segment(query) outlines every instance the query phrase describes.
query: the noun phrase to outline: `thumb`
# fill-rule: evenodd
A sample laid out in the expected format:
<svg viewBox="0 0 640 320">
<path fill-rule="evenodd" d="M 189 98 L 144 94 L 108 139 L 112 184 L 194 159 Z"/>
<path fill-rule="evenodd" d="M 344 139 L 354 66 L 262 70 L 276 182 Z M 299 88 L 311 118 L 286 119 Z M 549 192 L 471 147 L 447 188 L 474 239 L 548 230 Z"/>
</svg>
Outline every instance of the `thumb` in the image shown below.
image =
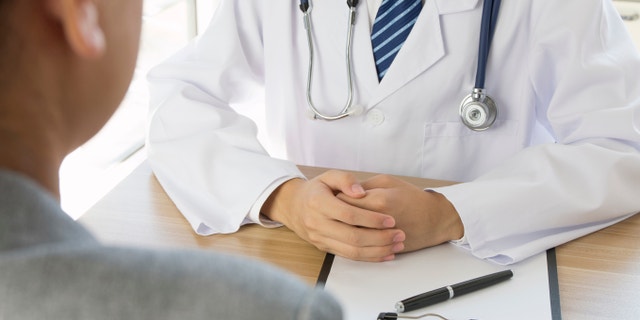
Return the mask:
<svg viewBox="0 0 640 320">
<path fill-rule="evenodd" d="M 341 190 L 343 193 L 351 197 L 356 198 L 361 198 L 365 196 L 366 192 L 363 187 L 359 182 L 354 182 L 348 190 Z"/>
<path fill-rule="evenodd" d="M 353 198 L 361 198 L 365 196 L 366 192 L 364 188 L 353 174 L 347 172 L 336 170 L 329 170 L 318 177 L 325 185 L 329 186 L 332 190 L 341 192 L 346 195 Z"/>
</svg>

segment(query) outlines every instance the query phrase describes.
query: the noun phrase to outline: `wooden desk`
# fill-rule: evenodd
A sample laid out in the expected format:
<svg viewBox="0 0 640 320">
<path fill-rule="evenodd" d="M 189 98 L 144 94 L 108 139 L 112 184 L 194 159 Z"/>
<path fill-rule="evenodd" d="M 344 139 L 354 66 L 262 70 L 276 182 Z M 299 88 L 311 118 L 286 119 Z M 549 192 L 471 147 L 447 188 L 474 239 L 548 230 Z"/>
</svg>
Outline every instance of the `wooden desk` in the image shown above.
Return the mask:
<svg viewBox="0 0 640 320">
<path fill-rule="evenodd" d="M 148 164 L 145 162 L 78 220 L 106 243 L 150 247 L 198 248 L 246 256 L 271 263 L 294 273 L 310 284 L 314 284 L 319 273 L 325 254 L 298 237 L 287 228 L 268 229 L 253 225 L 246 226 L 234 234 L 203 237 L 195 234 L 156 180 Z M 557 248 L 558 275 L 563 319 L 640 319 L 640 214 L 625 221 Z M 421 186 L 438 186 L 448 184 L 442 181 L 412 178 L 406 178 L 411 182 Z M 300 167 L 309 178 L 320 173 L 322 169 Z M 358 173 L 363 179 L 370 174 Z"/>
</svg>

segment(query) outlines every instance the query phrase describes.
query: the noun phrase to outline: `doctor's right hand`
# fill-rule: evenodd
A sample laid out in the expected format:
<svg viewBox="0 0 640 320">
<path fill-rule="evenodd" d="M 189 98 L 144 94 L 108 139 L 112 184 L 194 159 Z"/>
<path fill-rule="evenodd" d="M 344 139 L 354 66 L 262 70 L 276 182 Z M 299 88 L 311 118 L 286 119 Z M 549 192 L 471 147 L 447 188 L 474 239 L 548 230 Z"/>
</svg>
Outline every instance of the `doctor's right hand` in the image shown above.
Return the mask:
<svg viewBox="0 0 640 320">
<path fill-rule="evenodd" d="M 261 212 L 270 219 L 284 224 L 302 238 L 321 250 L 354 260 L 371 261 L 385 261 L 394 259 L 396 253 L 401 252 L 404 248 L 405 233 L 395 227 L 396 223 L 392 216 L 356 207 L 337 198 L 336 194 L 340 193 L 344 196 L 352 197 L 356 199 L 364 197 L 366 193 L 355 177 L 349 173 L 335 170 L 330 170 L 310 180 L 293 179 L 286 182 L 273 192 L 263 206 Z"/>
</svg>

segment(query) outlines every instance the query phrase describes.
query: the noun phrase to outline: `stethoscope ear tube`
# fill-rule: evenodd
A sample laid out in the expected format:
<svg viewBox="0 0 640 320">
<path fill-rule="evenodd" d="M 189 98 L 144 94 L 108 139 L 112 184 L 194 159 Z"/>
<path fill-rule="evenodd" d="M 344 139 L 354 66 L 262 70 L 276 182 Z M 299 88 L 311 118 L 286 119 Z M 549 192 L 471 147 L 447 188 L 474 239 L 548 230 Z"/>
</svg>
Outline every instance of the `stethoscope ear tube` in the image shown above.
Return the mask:
<svg viewBox="0 0 640 320">
<path fill-rule="evenodd" d="M 349 18 L 346 49 L 346 66 L 348 85 L 348 91 L 347 100 L 344 107 L 338 114 L 332 115 L 325 115 L 316 108 L 311 97 L 311 86 L 313 77 L 314 55 L 314 50 L 312 38 L 312 26 L 309 7 L 308 0 L 301 0 L 301 9 L 304 13 L 304 23 L 307 35 L 309 58 L 309 62 L 307 76 L 306 96 L 309 109 L 313 112 L 313 119 L 318 119 L 330 121 L 341 119 L 362 111 L 357 108 L 353 107 L 353 83 L 351 67 L 351 52 L 353 33 L 355 24 L 357 0 L 347 0 L 350 12 Z M 306 9 L 302 9 L 305 5 L 302 3 L 306 2 Z"/>
<path fill-rule="evenodd" d="M 301 0 L 300 3 L 300 8 L 303 13 L 307 13 L 310 7 L 309 2 L 308 0 Z"/>
</svg>

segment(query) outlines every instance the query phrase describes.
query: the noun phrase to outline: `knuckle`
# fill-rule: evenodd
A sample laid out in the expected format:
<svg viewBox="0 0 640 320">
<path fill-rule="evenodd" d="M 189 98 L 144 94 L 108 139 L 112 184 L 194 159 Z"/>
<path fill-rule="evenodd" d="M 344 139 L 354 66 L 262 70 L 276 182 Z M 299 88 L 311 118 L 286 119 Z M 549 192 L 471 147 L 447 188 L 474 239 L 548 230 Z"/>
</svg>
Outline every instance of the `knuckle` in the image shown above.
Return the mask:
<svg viewBox="0 0 640 320">
<path fill-rule="evenodd" d="M 391 207 L 390 205 L 390 201 L 389 197 L 385 194 L 381 194 L 371 199 L 371 204 L 375 210 L 375 211 L 382 212 L 386 212 Z"/>
<path fill-rule="evenodd" d="M 317 196 L 310 196 L 307 201 L 307 205 L 311 210 L 315 211 L 323 207 L 323 201 L 321 197 Z"/>
<path fill-rule="evenodd" d="M 326 171 L 322 174 L 322 176 L 331 177 L 337 177 L 341 175 L 341 172 L 338 170 L 334 169 L 330 169 Z"/>
<path fill-rule="evenodd" d="M 317 247 L 322 250 L 324 250 L 324 245 L 321 241 L 322 236 L 321 238 L 317 233 L 313 232 L 311 232 L 307 234 L 307 237 L 310 243 L 314 244 Z"/>
<path fill-rule="evenodd" d="M 391 181 L 392 183 L 393 178 L 391 175 L 385 174 L 381 174 L 376 177 L 377 178 L 379 183 L 385 184 L 385 185 L 390 183 Z"/>
<path fill-rule="evenodd" d="M 318 224 L 317 220 L 313 215 L 308 214 L 304 215 L 303 215 L 302 219 L 301 219 L 303 227 L 307 230 L 308 233 L 312 234 L 316 234 L 318 229 Z"/>
<path fill-rule="evenodd" d="M 354 175 L 348 172 L 342 171 L 343 170 L 332 169 L 328 169 L 323 175 L 332 179 L 337 179 L 337 181 L 347 182 L 354 181 L 356 180 Z"/>
<path fill-rule="evenodd" d="M 341 210 L 338 214 L 340 218 L 340 220 L 348 224 L 352 224 L 350 225 L 356 224 L 357 217 L 356 213 L 351 210 Z"/>
<path fill-rule="evenodd" d="M 354 246 L 361 246 L 363 241 L 363 240 L 357 229 L 355 230 L 350 230 L 346 235 L 346 242 Z"/>
</svg>

